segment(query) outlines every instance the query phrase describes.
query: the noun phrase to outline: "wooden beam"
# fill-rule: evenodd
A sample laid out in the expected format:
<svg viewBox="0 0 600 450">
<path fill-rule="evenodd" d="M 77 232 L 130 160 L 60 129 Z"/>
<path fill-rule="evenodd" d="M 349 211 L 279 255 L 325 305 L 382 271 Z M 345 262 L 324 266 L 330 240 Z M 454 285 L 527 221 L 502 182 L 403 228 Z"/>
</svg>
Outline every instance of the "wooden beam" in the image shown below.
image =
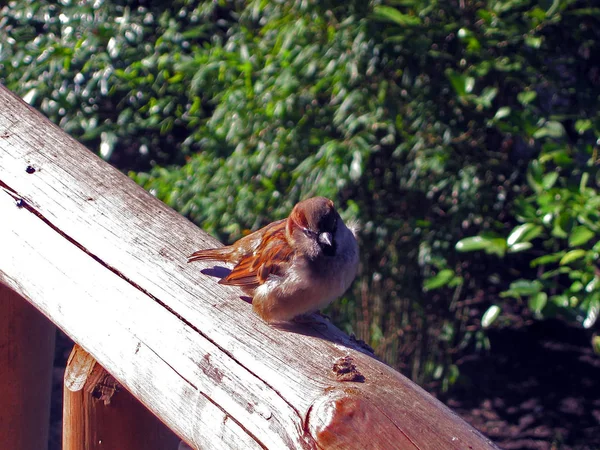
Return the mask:
<svg viewBox="0 0 600 450">
<path fill-rule="evenodd" d="M 352 448 L 487 449 L 495 446 L 426 392 L 383 363 L 376 360 L 364 347 L 325 321 L 311 327 L 304 325 L 269 326 L 255 316 L 237 288 L 220 285 L 200 271 L 212 264 L 186 264 L 186 256 L 198 248 L 214 246 L 219 243 L 80 145 L 12 94 L 2 89 L 0 93 L 0 217 L 0 234 L 8 244 L 0 254 L 0 280 L 17 290 L 86 350 L 123 385 L 192 446 L 200 448 Z"/>
<path fill-rule="evenodd" d="M 56 330 L 55 326 L 21 296 L 0 282 L 0 449 L 37 450 L 47 448 L 48 439 L 54 348 Z"/>
</svg>

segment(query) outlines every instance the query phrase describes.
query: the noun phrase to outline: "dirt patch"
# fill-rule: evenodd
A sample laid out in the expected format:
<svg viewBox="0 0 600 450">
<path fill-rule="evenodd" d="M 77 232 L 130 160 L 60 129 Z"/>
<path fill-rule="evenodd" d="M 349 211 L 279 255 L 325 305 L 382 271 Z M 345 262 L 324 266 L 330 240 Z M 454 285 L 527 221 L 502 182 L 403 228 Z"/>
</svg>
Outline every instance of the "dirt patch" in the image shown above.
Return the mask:
<svg viewBox="0 0 600 450">
<path fill-rule="evenodd" d="M 466 420 L 488 436 L 504 449 L 519 450 L 531 449 L 542 450 L 552 449 L 571 450 L 600 449 L 600 358 L 592 351 L 588 332 L 567 325 L 557 320 L 534 323 L 517 329 L 494 330 L 489 333 L 492 348 L 491 354 L 486 356 L 473 356 L 460 363 L 462 382 L 443 400 Z"/>
</svg>

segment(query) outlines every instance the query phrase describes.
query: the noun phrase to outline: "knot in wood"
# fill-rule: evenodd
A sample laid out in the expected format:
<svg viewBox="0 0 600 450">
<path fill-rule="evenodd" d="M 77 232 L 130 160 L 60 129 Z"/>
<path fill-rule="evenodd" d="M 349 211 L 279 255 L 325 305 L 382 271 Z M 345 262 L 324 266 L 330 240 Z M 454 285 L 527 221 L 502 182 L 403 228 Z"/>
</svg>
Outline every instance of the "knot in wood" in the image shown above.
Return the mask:
<svg viewBox="0 0 600 450">
<path fill-rule="evenodd" d="M 365 381 L 365 378 L 357 369 L 353 359 L 351 356 L 347 355 L 347 356 L 339 358 L 335 361 L 333 367 L 333 371 L 338 381 L 363 382 Z"/>
<path fill-rule="evenodd" d="M 307 428 L 318 447 L 330 450 L 349 450 L 353 449 L 368 450 L 394 449 L 396 448 L 411 449 L 415 448 L 402 434 L 389 418 L 367 398 L 366 393 L 354 388 L 329 391 L 325 396 L 317 400 L 310 409 L 307 424 Z"/>
</svg>

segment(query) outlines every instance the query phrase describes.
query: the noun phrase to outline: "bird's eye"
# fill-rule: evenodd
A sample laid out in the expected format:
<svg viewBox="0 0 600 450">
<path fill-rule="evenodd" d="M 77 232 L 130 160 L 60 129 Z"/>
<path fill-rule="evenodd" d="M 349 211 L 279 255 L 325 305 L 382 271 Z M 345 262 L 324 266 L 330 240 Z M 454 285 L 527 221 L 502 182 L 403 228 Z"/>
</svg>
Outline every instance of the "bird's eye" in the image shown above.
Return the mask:
<svg viewBox="0 0 600 450">
<path fill-rule="evenodd" d="M 305 235 L 308 236 L 312 236 L 314 234 L 311 230 L 307 228 L 304 228 L 302 229 Z"/>
</svg>

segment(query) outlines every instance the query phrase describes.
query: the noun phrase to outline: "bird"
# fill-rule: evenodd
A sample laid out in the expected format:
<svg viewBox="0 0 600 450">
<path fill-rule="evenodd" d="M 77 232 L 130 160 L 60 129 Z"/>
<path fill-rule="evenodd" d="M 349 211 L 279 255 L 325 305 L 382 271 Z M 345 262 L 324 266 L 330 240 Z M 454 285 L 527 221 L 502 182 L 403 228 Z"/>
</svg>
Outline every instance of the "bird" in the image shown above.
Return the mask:
<svg viewBox="0 0 600 450">
<path fill-rule="evenodd" d="M 287 218 L 273 222 L 227 246 L 198 250 L 189 256 L 188 262 L 201 261 L 216 261 L 233 264 L 232 271 L 218 282 L 223 285 L 239 286 L 246 294 L 252 297 L 252 307 L 254 312 L 267 323 L 301 319 L 321 309 L 342 295 L 349 287 L 357 274 L 359 259 L 359 250 L 356 237 L 357 227 L 353 224 L 345 225 L 330 199 L 323 197 L 312 197 L 296 204 Z"/>
</svg>

